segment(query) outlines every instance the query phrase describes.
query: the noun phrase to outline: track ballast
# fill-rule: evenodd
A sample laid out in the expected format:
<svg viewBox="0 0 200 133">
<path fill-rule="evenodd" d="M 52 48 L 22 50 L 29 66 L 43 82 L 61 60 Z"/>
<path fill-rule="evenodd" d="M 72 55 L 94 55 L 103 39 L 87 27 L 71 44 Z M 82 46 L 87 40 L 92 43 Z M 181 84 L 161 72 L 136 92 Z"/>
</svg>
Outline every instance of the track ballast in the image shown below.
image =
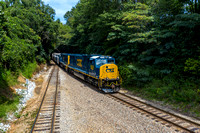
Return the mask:
<svg viewBox="0 0 200 133">
<path fill-rule="evenodd" d="M 60 108 L 59 109 L 60 102 L 59 104 L 60 98 L 60 93 L 58 92 L 59 80 L 58 76 L 59 72 L 59 68 L 56 66 L 54 66 L 49 76 L 48 82 L 39 108 L 38 111 L 38 112 L 31 130 L 31 133 L 36 132 L 50 132 L 52 133 L 59 132 L 59 128 Z"/>
<path fill-rule="evenodd" d="M 178 132 L 185 132 L 196 133 L 200 133 L 200 124 L 195 122 L 179 116 L 163 110 L 153 106 L 144 102 L 127 95 L 122 93 L 116 93 L 112 94 L 107 94 L 110 98 L 114 99 L 123 104 L 135 110 L 148 117 L 152 117 L 150 118 L 153 119 L 157 122 L 161 122 L 161 124 L 168 126 L 166 127 L 171 127 L 173 126 L 176 130 Z"/>
</svg>

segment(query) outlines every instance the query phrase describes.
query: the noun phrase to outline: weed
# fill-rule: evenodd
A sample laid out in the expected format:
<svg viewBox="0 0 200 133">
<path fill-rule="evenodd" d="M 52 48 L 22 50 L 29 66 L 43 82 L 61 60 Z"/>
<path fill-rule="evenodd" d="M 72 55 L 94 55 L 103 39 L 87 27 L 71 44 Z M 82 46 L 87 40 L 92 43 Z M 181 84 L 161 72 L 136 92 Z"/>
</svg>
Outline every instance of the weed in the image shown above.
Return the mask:
<svg viewBox="0 0 200 133">
<path fill-rule="evenodd" d="M 36 110 L 32 112 L 31 117 L 31 118 L 35 118 L 39 110 L 40 109 L 36 109 Z"/>
<path fill-rule="evenodd" d="M 17 106 L 19 103 L 20 96 L 16 95 L 15 95 L 13 99 L 14 100 L 9 100 L 2 104 L 0 104 L 0 118 L 1 118 L 5 117 L 7 112 L 14 111 L 17 109 Z"/>
<path fill-rule="evenodd" d="M 31 113 L 31 119 L 35 118 L 37 114 L 39 110 L 40 109 L 37 109 Z M 29 129 L 31 129 L 34 123 L 34 121 L 35 119 L 34 120 L 29 122 L 29 126 L 30 124 Z"/>
<path fill-rule="evenodd" d="M 27 118 L 29 114 L 29 112 L 27 112 L 24 116 L 24 118 Z"/>
<path fill-rule="evenodd" d="M 16 113 L 14 114 L 16 118 L 20 118 L 21 116 L 21 114 L 20 113 Z"/>
</svg>

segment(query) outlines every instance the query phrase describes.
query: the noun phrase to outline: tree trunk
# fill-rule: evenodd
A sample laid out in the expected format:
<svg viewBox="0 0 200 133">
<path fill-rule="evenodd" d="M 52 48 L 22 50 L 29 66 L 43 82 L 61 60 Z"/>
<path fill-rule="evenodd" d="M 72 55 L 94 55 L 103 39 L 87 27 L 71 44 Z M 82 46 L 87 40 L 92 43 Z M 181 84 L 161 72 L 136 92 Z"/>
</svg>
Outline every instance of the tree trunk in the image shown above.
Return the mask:
<svg viewBox="0 0 200 133">
<path fill-rule="evenodd" d="M 190 6 L 190 12 L 193 13 L 194 13 L 194 7 L 193 0 L 191 0 L 190 3 L 191 3 Z"/>
<path fill-rule="evenodd" d="M 195 7 L 194 12 L 197 13 L 197 0 L 195 0 Z"/>
</svg>

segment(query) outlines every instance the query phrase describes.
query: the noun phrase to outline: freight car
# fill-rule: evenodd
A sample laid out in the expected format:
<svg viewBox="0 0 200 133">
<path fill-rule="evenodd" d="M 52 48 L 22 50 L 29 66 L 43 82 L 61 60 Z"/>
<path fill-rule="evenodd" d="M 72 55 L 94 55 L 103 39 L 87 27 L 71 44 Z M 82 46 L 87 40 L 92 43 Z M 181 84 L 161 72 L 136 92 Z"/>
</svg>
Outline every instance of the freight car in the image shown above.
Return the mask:
<svg viewBox="0 0 200 133">
<path fill-rule="evenodd" d="M 52 56 L 52 58 L 56 64 L 57 63 L 59 66 L 61 58 L 61 53 L 53 53 Z"/>
<path fill-rule="evenodd" d="M 59 65 L 63 68 L 68 72 L 75 75 L 84 80 L 94 85 L 99 87 L 99 89 L 105 92 L 118 92 L 120 89 L 120 81 L 118 68 L 116 64 L 115 65 L 115 60 L 114 58 L 110 56 L 98 55 L 78 54 L 73 54 L 63 53 L 57 54 L 59 53 L 53 53 L 52 55 L 52 59 Z"/>
</svg>

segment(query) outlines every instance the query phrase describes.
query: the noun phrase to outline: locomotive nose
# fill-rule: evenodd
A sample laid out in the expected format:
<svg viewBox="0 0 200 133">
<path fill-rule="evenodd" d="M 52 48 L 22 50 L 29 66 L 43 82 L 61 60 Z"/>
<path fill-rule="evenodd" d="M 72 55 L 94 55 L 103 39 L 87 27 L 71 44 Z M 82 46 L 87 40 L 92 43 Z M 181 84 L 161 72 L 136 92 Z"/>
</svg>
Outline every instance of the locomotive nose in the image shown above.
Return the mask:
<svg viewBox="0 0 200 133">
<path fill-rule="evenodd" d="M 117 65 L 113 64 L 106 64 L 100 67 L 100 78 L 103 79 L 115 79 L 119 78 L 119 74 Z"/>
</svg>

